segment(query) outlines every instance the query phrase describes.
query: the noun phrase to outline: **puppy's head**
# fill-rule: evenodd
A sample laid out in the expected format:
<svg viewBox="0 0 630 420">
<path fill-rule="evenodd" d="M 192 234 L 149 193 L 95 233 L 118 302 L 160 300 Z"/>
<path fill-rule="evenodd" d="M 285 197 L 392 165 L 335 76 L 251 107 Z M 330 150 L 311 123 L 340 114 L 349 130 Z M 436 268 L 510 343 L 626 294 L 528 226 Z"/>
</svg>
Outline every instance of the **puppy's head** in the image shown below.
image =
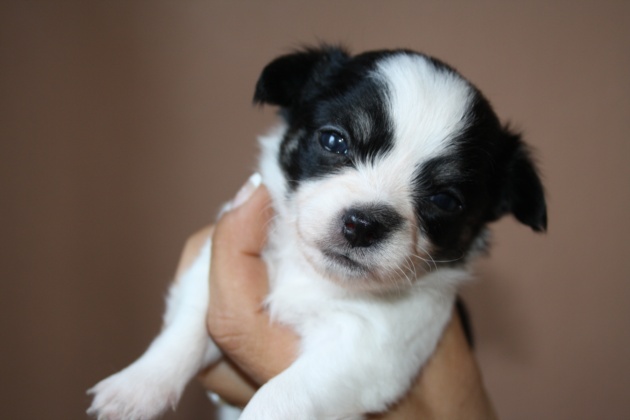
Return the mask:
<svg viewBox="0 0 630 420">
<path fill-rule="evenodd" d="M 280 57 L 266 66 L 257 84 L 254 101 L 279 106 L 286 126 L 277 149 L 276 158 L 284 177 L 282 206 L 294 217 L 282 222 L 293 224 L 301 252 L 317 271 L 349 288 L 376 290 L 398 288 L 441 266 L 463 264 L 472 251 L 482 247 L 485 225 L 510 212 L 520 221 L 537 232 L 546 230 L 546 207 L 542 185 L 526 148 L 519 136 L 502 126 L 487 101 L 477 89 L 450 67 L 428 56 L 404 50 L 370 52 L 352 57 L 340 48 L 322 47 Z"/>
</svg>

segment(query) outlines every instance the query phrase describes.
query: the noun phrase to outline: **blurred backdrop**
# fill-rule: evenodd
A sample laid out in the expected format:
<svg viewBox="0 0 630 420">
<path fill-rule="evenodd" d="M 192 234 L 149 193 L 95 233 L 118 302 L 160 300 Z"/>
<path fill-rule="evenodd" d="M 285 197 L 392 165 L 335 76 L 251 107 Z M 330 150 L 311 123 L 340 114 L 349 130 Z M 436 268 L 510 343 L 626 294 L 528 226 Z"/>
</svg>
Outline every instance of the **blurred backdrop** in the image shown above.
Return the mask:
<svg viewBox="0 0 630 420">
<path fill-rule="evenodd" d="M 82 419 L 90 399 L 83 393 L 92 384 L 136 359 L 159 329 L 165 292 L 187 235 L 213 220 L 219 204 L 230 198 L 256 167 L 256 137 L 274 121 L 274 110 L 252 107 L 253 86 L 261 69 L 272 58 L 304 43 L 343 42 L 354 51 L 405 46 L 432 54 L 456 67 L 489 97 L 499 115 L 512 123 L 536 149 L 548 191 L 550 233 L 538 236 L 508 218 L 495 225 L 493 254 L 477 266 L 477 280 L 465 289 L 477 335 L 477 354 L 493 401 L 503 419 L 627 419 L 630 408 L 630 257 L 630 141 L 630 3 L 626 1 L 380 1 L 266 2 L 138 1 L 4 1 L 0 1 L 0 402 L 0 417 L 7 419 Z M 192 385 L 187 392 L 177 418 L 213 418 L 201 388 Z"/>
</svg>

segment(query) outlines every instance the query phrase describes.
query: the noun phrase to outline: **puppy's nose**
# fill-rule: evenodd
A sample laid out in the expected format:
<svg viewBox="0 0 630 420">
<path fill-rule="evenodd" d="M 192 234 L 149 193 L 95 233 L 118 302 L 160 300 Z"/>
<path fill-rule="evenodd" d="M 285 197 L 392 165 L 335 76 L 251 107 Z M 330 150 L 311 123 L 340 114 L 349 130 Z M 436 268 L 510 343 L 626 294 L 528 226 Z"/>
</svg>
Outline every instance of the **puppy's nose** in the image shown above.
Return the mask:
<svg viewBox="0 0 630 420">
<path fill-rule="evenodd" d="M 342 232 L 349 244 L 353 247 L 368 247 L 377 242 L 385 236 L 389 229 L 385 224 L 372 214 L 356 209 L 348 209 L 342 217 Z"/>
</svg>

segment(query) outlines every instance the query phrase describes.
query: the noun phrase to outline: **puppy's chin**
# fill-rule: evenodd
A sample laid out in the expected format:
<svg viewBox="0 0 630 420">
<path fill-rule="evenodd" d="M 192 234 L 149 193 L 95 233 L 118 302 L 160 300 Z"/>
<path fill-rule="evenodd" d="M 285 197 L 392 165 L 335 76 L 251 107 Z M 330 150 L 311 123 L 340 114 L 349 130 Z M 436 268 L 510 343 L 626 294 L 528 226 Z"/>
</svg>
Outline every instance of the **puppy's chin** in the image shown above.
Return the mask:
<svg viewBox="0 0 630 420">
<path fill-rule="evenodd" d="M 383 264 L 384 258 L 352 255 L 352 253 L 340 251 L 333 248 L 321 247 L 302 243 L 300 247 L 305 258 L 312 267 L 323 277 L 350 291 L 377 293 L 386 293 L 402 291 L 411 286 L 416 279 L 426 272 L 420 264 L 414 264 L 413 258 L 405 258 L 403 263 L 393 263 L 390 259 L 388 264 Z"/>
</svg>

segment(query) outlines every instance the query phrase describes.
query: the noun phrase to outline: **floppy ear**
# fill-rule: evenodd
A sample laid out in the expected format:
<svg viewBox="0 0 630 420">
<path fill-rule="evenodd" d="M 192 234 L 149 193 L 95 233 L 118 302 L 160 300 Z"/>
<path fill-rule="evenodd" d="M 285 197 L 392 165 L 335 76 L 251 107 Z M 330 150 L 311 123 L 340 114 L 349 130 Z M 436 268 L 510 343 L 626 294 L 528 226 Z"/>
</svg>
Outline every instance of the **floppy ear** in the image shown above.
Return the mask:
<svg viewBox="0 0 630 420">
<path fill-rule="evenodd" d="M 323 83 L 328 75 L 349 58 L 348 53 L 340 47 L 324 46 L 317 48 L 310 48 L 295 53 L 282 56 L 269 63 L 264 69 L 256 85 L 253 101 L 259 104 L 267 103 L 287 108 L 295 104 L 303 96 L 305 88 L 311 83 L 317 85 Z"/>
<path fill-rule="evenodd" d="M 547 228 L 547 214 L 544 190 L 538 172 L 528 149 L 519 136 L 505 129 L 507 139 L 511 144 L 511 152 L 505 173 L 506 177 L 503 189 L 501 208 L 500 213 L 510 212 L 522 223 L 530 227 L 537 232 L 544 232 Z"/>
</svg>

